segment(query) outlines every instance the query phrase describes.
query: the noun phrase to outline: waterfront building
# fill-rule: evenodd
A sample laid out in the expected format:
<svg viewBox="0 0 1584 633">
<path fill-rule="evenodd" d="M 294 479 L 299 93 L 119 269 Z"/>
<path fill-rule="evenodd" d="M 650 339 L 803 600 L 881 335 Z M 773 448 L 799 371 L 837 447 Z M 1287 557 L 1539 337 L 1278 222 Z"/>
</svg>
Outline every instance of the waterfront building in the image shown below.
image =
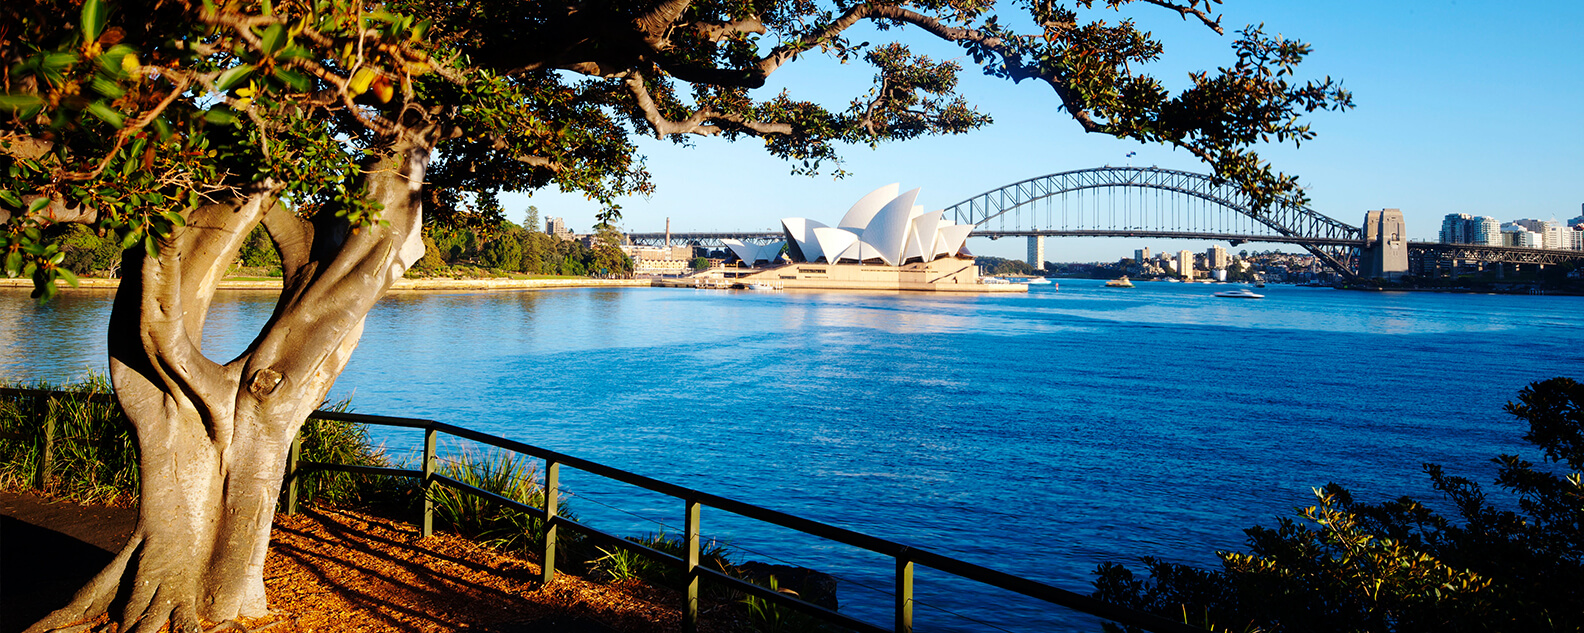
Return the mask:
<svg viewBox="0 0 1584 633">
<path fill-rule="evenodd" d="M 807 218 L 784 218 L 782 224 L 785 241 L 760 245 L 730 239 L 722 240 L 746 265 L 755 266 L 761 262 L 769 264 L 767 268 L 730 273 L 737 286 L 780 289 L 805 288 L 932 291 L 939 292 L 1027 292 L 1027 284 L 982 282 L 972 254 L 966 249 L 966 240 L 974 225 L 959 225 L 943 218 L 943 210 L 927 211 L 916 203 L 919 188 L 901 194 L 899 184 L 893 183 L 872 191 L 852 206 L 835 228 Z"/>
<path fill-rule="evenodd" d="M 1225 270 L 1229 262 L 1228 254 L 1225 248 L 1217 244 L 1211 246 L 1205 253 L 1207 270 Z"/>
<path fill-rule="evenodd" d="M 622 245 L 619 249 L 634 261 L 634 276 L 678 276 L 686 273 L 690 267 L 693 250 L 691 246 L 674 246 L 669 248 L 644 246 Z"/>
<path fill-rule="evenodd" d="M 1034 270 L 1044 270 L 1045 257 L 1044 236 L 1030 236 L 1028 242 L 1028 253 L 1027 262 Z"/>
<path fill-rule="evenodd" d="M 1189 250 L 1181 250 L 1178 254 L 1178 268 L 1179 274 L 1183 279 L 1194 279 L 1195 257 L 1193 252 Z"/>
<path fill-rule="evenodd" d="M 1146 248 L 1136 249 L 1134 258 L 1135 262 L 1142 264 L 1146 263 L 1151 257 L 1151 252 L 1149 248 L 1145 247 Z"/>
</svg>

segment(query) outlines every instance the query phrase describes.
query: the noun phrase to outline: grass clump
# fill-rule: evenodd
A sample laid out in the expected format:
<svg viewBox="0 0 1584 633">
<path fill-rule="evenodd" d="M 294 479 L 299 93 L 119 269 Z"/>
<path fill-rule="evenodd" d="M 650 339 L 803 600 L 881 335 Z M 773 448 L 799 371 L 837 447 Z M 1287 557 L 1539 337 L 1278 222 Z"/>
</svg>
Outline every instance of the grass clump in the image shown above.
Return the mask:
<svg viewBox="0 0 1584 633">
<path fill-rule="evenodd" d="M 434 515 L 437 525 L 500 550 L 518 553 L 534 552 L 543 542 L 545 527 L 543 521 L 527 513 L 501 506 L 493 501 L 443 485 L 437 484 L 431 487 L 429 497 L 434 506 Z M 443 459 L 435 473 L 531 507 L 543 508 L 545 499 L 539 471 L 527 458 L 508 452 L 479 453 L 464 451 L 454 457 Z M 575 516 L 563 508 L 557 513 L 575 521 Z M 561 542 L 573 545 L 565 539 L 573 535 L 563 532 Z"/>
<path fill-rule="evenodd" d="M 58 392 L 46 397 L 18 396 L 0 397 L 0 438 L 0 487 L 13 490 L 34 490 L 82 503 L 127 504 L 137 499 L 140 483 L 137 441 L 133 428 L 113 399 L 106 399 L 111 389 L 106 377 L 95 375 L 76 383 L 57 385 L 46 383 L 0 383 L 0 387 Z M 53 424 L 49 475 L 42 481 L 37 480 L 44 456 L 47 430 Z"/>
</svg>

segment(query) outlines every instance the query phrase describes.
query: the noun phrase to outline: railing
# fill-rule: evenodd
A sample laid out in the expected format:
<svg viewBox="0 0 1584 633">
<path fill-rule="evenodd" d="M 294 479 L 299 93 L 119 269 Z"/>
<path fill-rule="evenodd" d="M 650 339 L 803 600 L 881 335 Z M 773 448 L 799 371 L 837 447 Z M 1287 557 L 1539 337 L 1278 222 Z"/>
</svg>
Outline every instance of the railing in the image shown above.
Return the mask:
<svg viewBox="0 0 1584 633">
<path fill-rule="evenodd" d="M 602 543 L 640 554 L 685 571 L 683 629 L 690 633 L 698 629 L 700 581 L 704 579 L 856 631 L 909 633 L 913 630 L 914 566 L 921 566 L 1155 633 L 1203 633 L 1203 629 L 1102 601 L 1084 595 L 932 552 L 789 514 L 687 488 L 535 446 L 431 420 L 318 411 L 314 418 L 424 430 L 424 447 L 420 470 L 307 462 L 299 460 L 301 439 L 293 442 L 287 471 L 286 512 L 296 513 L 297 476 L 311 469 L 420 479 L 426 495 L 420 529 L 425 537 L 433 531 L 433 509 L 428 492 L 436 483 L 523 512 L 545 522 L 541 581 L 548 583 L 554 580 L 559 528 L 571 529 Z M 895 593 L 894 628 L 887 629 L 699 565 L 701 509 L 705 506 L 812 535 L 891 557 L 895 562 Z M 685 557 L 678 557 L 577 522 L 557 513 L 559 474 L 561 465 L 675 498 L 683 504 Z M 463 483 L 435 472 L 437 438 L 441 433 L 545 460 L 544 506 L 533 507 Z"/>
</svg>

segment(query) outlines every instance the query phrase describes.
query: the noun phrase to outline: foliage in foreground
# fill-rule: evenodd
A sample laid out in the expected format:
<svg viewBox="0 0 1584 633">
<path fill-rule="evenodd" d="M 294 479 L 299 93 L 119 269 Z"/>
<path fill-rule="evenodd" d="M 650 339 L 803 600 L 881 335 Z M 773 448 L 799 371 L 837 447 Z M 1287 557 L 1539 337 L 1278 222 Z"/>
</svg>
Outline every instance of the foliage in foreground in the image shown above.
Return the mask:
<svg viewBox="0 0 1584 633">
<path fill-rule="evenodd" d="M 1584 386 L 1568 378 L 1555 378 L 1528 385 L 1505 410 L 1530 425 L 1524 439 L 1543 451 L 1546 463 L 1537 464 L 1513 455 L 1500 455 L 1496 484 L 1512 496 L 1512 504 L 1492 504 L 1478 483 L 1446 473 L 1435 463 L 1423 466 L 1436 488 L 1457 511 L 1445 516 L 1408 497 L 1376 504 L 1361 503 L 1336 484 L 1317 491 L 1318 504 L 1303 511 L 1301 520 L 1282 519 L 1276 528 L 1248 528 L 1248 553 L 1221 552 L 1222 569 L 1211 571 L 1144 558 L 1149 577 L 1141 580 L 1125 567 L 1109 563 L 1097 568 L 1094 597 L 1220 631 L 1321 632 L 1515 631 L 1577 631 L 1584 627 L 1584 416 Z M 1108 623 L 1107 631 L 1123 630 Z"/>
<path fill-rule="evenodd" d="M 0 440 L 0 488 L 11 490 L 44 490 L 55 496 L 86 503 L 125 504 L 136 499 L 140 479 L 136 438 L 118 405 L 113 400 L 97 399 L 110 393 L 110 386 L 104 376 L 92 376 L 80 382 L 60 387 L 47 384 L 0 383 L 0 387 L 65 392 L 54 398 L 0 398 L 0 434 L 18 434 L 21 438 Z M 48 422 L 54 423 L 50 477 L 40 485 L 37 475 L 44 452 L 46 428 Z"/>
</svg>

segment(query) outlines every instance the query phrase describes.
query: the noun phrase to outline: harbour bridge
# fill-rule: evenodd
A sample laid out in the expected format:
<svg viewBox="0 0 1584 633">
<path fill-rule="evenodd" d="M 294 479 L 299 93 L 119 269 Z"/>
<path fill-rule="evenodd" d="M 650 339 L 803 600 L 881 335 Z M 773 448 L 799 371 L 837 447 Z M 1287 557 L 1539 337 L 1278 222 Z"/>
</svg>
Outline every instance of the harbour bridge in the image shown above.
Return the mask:
<svg viewBox="0 0 1584 633">
<path fill-rule="evenodd" d="M 1287 243 L 1301 246 L 1345 280 L 1359 277 L 1361 261 L 1374 245 L 1367 243 L 1362 227 L 1334 219 L 1303 206 L 1281 203 L 1260 210 L 1238 186 L 1210 175 L 1151 167 L 1103 167 L 1046 174 L 990 190 L 945 208 L 942 218 L 977 226 L 971 235 L 990 238 L 1027 237 L 1035 254 L 1044 237 L 1123 237 L 1225 241 L 1235 246 L 1249 242 Z M 1417 263 L 1422 274 L 1448 263 L 1466 262 L 1532 264 L 1553 264 L 1572 259 L 1584 259 L 1584 252 L 1405 241 L 1409 260 Z M 785 237 L 779 232 L 717 232 L 713 233 L 632 233 L 627 237 L 637 245 L 685 244 L 720 248 L 722 239 L 775 240 Z"/>
</svg>

